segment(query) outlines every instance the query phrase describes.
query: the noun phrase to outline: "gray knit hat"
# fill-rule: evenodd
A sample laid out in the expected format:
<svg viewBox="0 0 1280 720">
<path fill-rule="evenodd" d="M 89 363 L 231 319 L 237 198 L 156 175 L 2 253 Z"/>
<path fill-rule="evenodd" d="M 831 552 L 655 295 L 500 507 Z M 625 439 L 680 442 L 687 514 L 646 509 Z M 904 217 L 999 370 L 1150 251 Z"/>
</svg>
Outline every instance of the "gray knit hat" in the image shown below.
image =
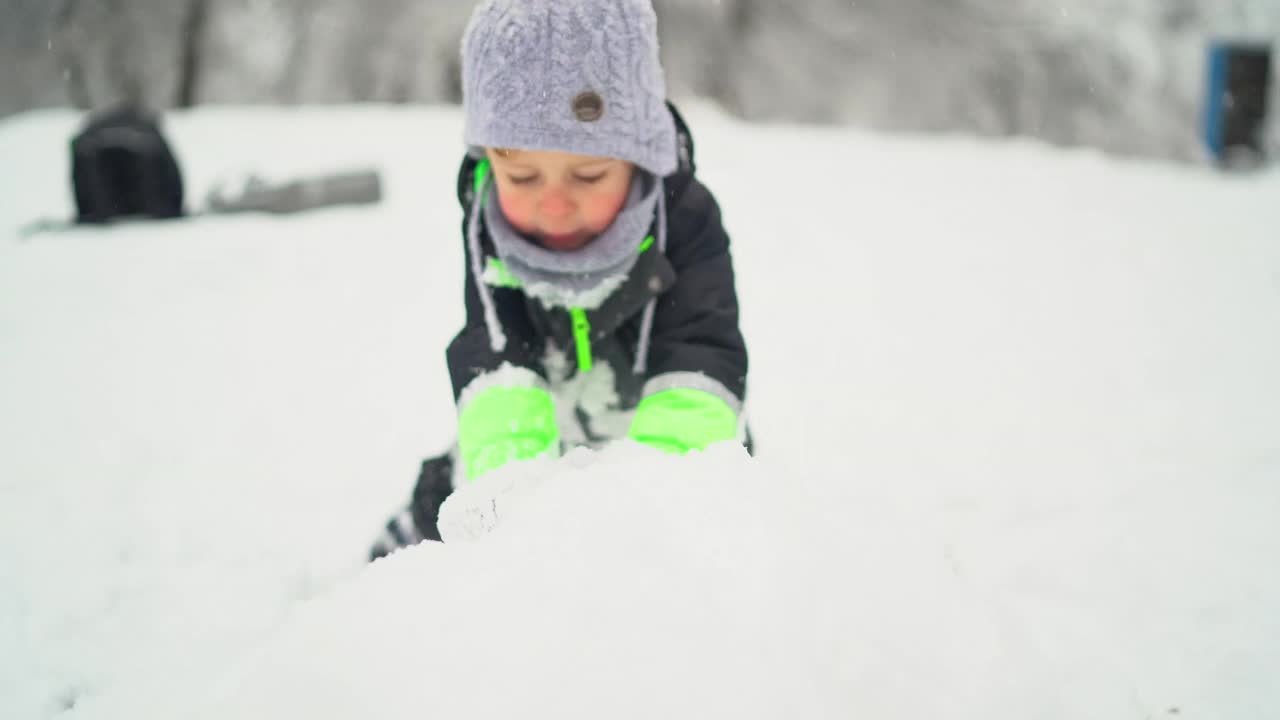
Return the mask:
<svg viewBox="0 0 1280 720">
<path fill-rule="evenodd" d="M 465 141 L 472 149 L 487 147 L 557 151 L 627 160 L 659 177 L 669 175 L 677 169 L 676 130 L 665 104 L 665 84 L 659 58 L 656 17 L 651 0 L 482 0 L 472 15 L 462 46 Z"/>
</svg>

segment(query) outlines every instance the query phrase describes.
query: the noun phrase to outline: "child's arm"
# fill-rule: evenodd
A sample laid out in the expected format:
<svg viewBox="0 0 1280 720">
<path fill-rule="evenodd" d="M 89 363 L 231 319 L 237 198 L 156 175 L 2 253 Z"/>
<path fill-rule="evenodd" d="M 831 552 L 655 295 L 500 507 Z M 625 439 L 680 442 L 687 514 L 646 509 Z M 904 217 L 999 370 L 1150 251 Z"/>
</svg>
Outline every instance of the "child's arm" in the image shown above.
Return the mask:
<svg viewBox="0 0 1280 720">
<path fill-rule="evenodd" d="M 467 480 L 473 480 L 512 461 L 526 460 L 560 453 L 560 441 L 553 400 L 549 391 L 544 368 L 539 360 L 540 348 L 527 339 L 536 336 L 528 326 L 528 319 L 513 309 L 522 306 L 505 295 L 513 290 L 493 288 L 494 309 L 505 336 L 501 349 L 495 349 L 486 320 L 485 311 L 473 273 L 468 271 L 465 292 L 468 323 L 447 348 L 447 359 L 458 408 L 458 446 L 462 470 Z"/>
<path fill-rule="evenodd" d="M 675 454 L 702 449 L 715 442 L 738 439 L 749 358 L 739 326 L 739 313 L 728 237 L 722 225 L 719 209 L 710 193 L 694 179 L 677 208 L 670 214 L 668 256 L 677 274 L 676 284 L 658 300 L 648 357 L 646 386 L 629 432 L 630 438 Z"/>
</svg>

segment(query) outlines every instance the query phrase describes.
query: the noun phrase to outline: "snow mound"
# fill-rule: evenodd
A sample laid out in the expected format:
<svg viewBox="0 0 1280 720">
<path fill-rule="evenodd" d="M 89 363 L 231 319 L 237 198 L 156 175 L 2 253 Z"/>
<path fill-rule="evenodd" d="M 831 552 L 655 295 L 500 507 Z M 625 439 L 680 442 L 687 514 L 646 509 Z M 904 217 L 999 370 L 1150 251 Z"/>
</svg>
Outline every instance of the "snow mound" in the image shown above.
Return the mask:
<svg viewBox="0 0 1280 720">
<path fill-rule="evenodd" d="M 224 680 L 206 707 L 205 717 L 430 717 L 513 718 L 680 717 L 691 707 L 704 717 L 767 718 L 812 716 L 809 682 L 787 646 L 795 641 L 785 585 L 787 543 L 778 543 L 777 484 L 739 448 L 723 447 L 687 459 L 671 458 L 635 445 L 598 453 L 579 451 L 561 460 L 512 466 L 462 490 L 446 504 L 445 517 L 475 517 L 461 508 L 489 506 L 492 532 L 463 535 L 453 527 L 453 542 L 423 544 L 378 561 L 344 587 L 299 612 L 269 645 Z"/>
<path fill-rule="evenodd" d="M 855 705 L 879 717 L 1015 717 L 1034 710 L 1044 717 L 1076 717 L 1090 709 L 1130 710 L 1133 702 L 1124 673 L 1108 673 L 1105 659 L 1088 673 L 1077 666 L 1070 693 L 1056 679 L 1092 653 L 1105 658 L 1106 641 L 1094 617 L 1061 613 L 1051 621 L 1072 628 L 1072 662 L 1062 663 L 1008 618 L 1011 606 L 962 576 L 943 538 L 942 518 L 931 507 L 870 504 L 858 511 L 830 512 L 807 478 L 789 478 L 730 444 L 679 459 L 629 443 L 598 452 L 579 450 L 559 460 L 514 464 L 456 492 L 441 513 L 447 543 L 427 543 L 378 561 L 335 590 L 300 607 L 270 640 L 215 681 L 203 696 L 186 700 L 183 715 L 199 718 L 514 718 L 841 718 Z M 138 710 L 121 708 L 89 717 L 133 717 Z"/>
</svg>

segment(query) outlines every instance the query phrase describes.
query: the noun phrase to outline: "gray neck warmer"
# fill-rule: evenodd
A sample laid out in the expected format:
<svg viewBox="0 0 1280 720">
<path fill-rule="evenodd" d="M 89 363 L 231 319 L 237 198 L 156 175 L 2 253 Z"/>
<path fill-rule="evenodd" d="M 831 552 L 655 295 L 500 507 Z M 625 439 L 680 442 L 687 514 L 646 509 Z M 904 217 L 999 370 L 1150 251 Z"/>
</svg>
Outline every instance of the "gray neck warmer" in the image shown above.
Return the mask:
<svg viewBox="0 0 1280 720">
<path fill-rule="evenodd" d="M 553 266 L 551 271 L 517 259 L 520 270 L 509 268 L 523 282 L 532 277 L 539 291 L 568 302 L 568 308 L 595 309 L 624 281 L 639 255 L 638 251 L 651 218 L 656 216 L 656 251 L 665 254 L 667 247 L 667 222 L 664 184 L 652 176 L 638 176 L 633 181 L 628 204 L 605 233 L 579 251 L 568 253 L 553 253 L 527 240 L 512 228 L 500 211 L 492 212 L 491 208 L 497 204 L 496 195 L 486 187 L 475 194 L 467 230 L 471 268 L 483 308 L 491 348 L 496 353 L 505 352 L 507 337 L 498 316 L 493 293 L 486 283 L 481 241 L 481 214 L 490 216 L 491 235 L 501 256 L 503 248 L 518 247 L 521 258 L 536 257 Z M 642 315 L 640 332 L 633 372 L 642 376 L 646 371 L 657 302 L 655 296 L 647 303 Z M 594 276 L 596 280 L 591 289 L 576 293 L 560 284 L 565 276 Z M 582 272 L 555 269 L 567 263 L 580 265 Z M 629 248 L 624 257 L 614 246 Z M 598 249 L 595 254 L 589 250 L 595 245 L 609 250 Z M 634 231 L 624 233 L 623 224 Z M 489 205 L 490 211 L 482 210 L 481 205 Z M 604 270 L 591 270 L 598 265 Z"/>
<path fill-rule="evenodd" d="M 546 307 L 597 309 L 627 278 L 638 257 L 638 251 L 654 219 L 662 186 L 651 174 L 637 168 L 624 207 L 606 230 L 582 248 L 568 252 L 548 250 L 523 235 L 512 226 L 500 210 L 495 183 L 490 182 L 485 193 L 484 218 L 498 256 L 513 275 L 522 282 L 525 295 L 536 298 Z"/>
</svg>

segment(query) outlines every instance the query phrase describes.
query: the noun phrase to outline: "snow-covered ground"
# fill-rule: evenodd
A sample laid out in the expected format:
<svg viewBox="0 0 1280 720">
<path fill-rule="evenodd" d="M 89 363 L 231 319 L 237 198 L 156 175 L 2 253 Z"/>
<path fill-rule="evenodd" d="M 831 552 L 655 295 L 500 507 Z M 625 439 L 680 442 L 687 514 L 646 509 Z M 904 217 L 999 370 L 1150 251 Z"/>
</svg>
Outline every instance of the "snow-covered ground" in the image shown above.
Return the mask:
<svg viewBox="0 0 1280 720">
<path fill-rule="evenodd" d="M 70 212 L 65 147 L 77 120 L 67 113 L 25 114 L 0 125 L 0 718 L 287 717 L 614 718 L 1272 718 L 1280 711 L 1280 371 L 1280 172 L 1238 178 L 1023 144 L 879 137 L 847 131 L 737 125 L 704 108 L 691 112 L 702 176 L 720 197 L 733 238 L 752 366 L 750 404 L 758 458 L 727 447 L 679 460 L 629 445 L 511 470 L 497 528 L 475 540 L 416 548 L 367 567 L 362 558 L 385 516 L 405 500 L 420 460 L 450 443 L 454 421 L 442 349 L 461 321 L 462 260 L 454 188 L 461 119 L 453 109 L 206 109 L 169 120 L 195 205 L 218 178 L 250 169 L 283 176 L 370 164 L 385 172 L 386 203 L 279 219 L 244 215 L 19 237 L 20 225 Z"/>
</svg>

